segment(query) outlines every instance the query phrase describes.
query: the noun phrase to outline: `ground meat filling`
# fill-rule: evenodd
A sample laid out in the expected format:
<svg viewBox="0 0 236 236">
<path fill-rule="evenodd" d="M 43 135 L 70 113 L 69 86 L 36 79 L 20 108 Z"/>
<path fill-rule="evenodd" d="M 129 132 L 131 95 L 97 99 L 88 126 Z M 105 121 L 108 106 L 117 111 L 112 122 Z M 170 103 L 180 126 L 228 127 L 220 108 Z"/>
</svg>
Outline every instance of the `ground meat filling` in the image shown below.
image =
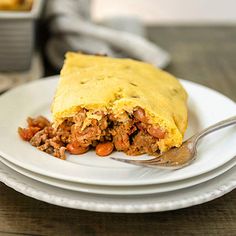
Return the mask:
<svg viewBox="0 0 236 236">
<path fill-rule="evenodd" d="M 159 152 L 158 143 L 159 139 L 163 139 L 167 133 L 156 125 L 149 124 L 143 108 L 137 107 L 132 114 L 124 113 L 121 120 L 117 119 L 113 114 L 106 114 L 103 112 L 96 112 L 91 115 L 88 110 L 82 109 L 73 117 L 67 119 L 55 129 L 53 128 L 51 123 L 45 118 L 41 116 L 34 119 L 32 118 L 27 118 L 28 128 L 19 128 L 18 132 L 22 139 L 29 142 L 40 150 L 62 159 L 66 159 L 65 151 L 76 155 L 85 153 L 91 148 L 95 148 L 96 154 L 100 156 L 106 156 L 112 153 L 113 150 L 122 151 L 129 155 L 138 155 L 146 153 L 152 155 L 158 154 Z"/>
</svg>

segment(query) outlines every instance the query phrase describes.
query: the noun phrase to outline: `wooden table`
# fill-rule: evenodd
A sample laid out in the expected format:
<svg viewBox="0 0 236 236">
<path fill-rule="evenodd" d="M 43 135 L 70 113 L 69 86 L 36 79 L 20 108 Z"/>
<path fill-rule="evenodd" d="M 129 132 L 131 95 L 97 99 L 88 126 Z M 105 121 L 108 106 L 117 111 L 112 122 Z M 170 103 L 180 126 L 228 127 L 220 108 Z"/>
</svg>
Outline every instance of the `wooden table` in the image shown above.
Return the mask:
<svg viewBox="0 0 236 236">
<path fill-rule="evenodd" d="M 51 205 L 30 198 L 18 193 L 2 184 L 0 184 L 0 235 L 100 235 L 104 236 L 109 235 L 185 235 L 236 235 L 236 190 L 216 200 L 201 205 L 175 211 L 159 213 L 137 214 L 120 214 L 100 213 L 69 209 Z M 158 44 L 169 51 L 172 56 L 172 61 L 167 70 L 179 77 L 202 84 L 219 91 L 236 101 L 236 27 L 156 27 L 149 29 L 151 39 Z"/>
</svg>

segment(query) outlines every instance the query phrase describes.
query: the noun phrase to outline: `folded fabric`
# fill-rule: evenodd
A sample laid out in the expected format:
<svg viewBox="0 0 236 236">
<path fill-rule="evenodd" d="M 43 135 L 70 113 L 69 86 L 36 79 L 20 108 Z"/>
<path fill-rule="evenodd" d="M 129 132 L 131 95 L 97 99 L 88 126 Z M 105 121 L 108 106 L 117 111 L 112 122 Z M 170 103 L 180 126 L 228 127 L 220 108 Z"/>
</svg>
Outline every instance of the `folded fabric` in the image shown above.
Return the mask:
<svg viewBox="0 0 236 236">
<path fill-rule="evenodd" d="M 99 25 L 92 22 L 90 13 L 91 1 L 87 0 L 69 0 L 65 1 L 61 0 L 52 0 L 47 1 L 46 10 L 46 16 L 48 20 L 49 28 L 51 33 L 51 37 L 47 44 L 47 55 L 52 64 L 59 69 L 63 65 L 64 55 L 67 51 L 79 51 L 90 54 L 106 54 L 113 57 L 130 57 L 151 63 L 156 66 L 162 68 L 168 64 L 170 60 L 169 54 L 155 44 L 149 41 L 145 37 L 145 29 L 139 20 L 132 17 L 120 17 L 107 20 L 103 25 Z"/>
</svg>

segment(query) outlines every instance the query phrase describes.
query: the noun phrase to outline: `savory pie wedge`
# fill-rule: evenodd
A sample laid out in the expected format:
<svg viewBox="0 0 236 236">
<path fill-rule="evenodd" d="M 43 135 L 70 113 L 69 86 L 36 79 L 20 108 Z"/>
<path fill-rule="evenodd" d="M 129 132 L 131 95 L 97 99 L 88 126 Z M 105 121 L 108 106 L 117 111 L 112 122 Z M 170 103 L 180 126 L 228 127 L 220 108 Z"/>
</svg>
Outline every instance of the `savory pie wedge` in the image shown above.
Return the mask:
<svg viewBox="0 0 236 236">
<path fill-rule="evenodd" d="M 92 147 L 96 149 L 96 153 L 101 156 L 105 156 L 110 154 L 114 150 L 122 151 L 129 155 L 133 155 L 146 154 L 155 155 L 168 150 L 172 147 L 177 147 L 182 144 L 183 138 L 187 125 L 187 107 L 186 105 L 187 95 L 180 83 L 175 77 L 149 64 L 142 62 L 129 59 L 118 59 L 101 56 L 95 56 L 69 52 L 66 56 L 65 62 L 61 72 L 60 78 L 51 109 L 53 117 L 53 124 L 51 128 L 46 127 L 49 141 L 47 145 L 38 139 L 46 132 L 41 131 L 41 136 L 36 133 L 30 141 L 32 145 L 37 146 L 44 151 L 53 150 L 53 155 L 61 157 L 65 150 L 73 154 L 80 154 L 85 152 Z"/>
</svg>

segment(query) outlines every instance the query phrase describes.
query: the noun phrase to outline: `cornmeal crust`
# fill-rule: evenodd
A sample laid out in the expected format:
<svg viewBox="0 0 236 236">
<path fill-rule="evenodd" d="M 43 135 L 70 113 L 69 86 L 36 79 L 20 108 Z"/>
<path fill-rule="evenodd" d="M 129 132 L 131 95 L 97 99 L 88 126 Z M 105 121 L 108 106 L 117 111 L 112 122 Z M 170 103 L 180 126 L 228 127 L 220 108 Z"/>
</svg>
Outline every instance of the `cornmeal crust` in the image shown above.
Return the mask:
<svg viewBox="0 0 236 236">
<path fill-rule="evenodd" d="M 129 59 L 118 59 L 102 56 L 82 55 L 84 54 L 68 52 L 66 55 L 66 59 L 61 73 L 59 82 L 51 109 L 52 109 L 54 127 L 58 127 L 63 121 L 76 115 L 82 108 L 86 109 L 88 118 L 99 120 L 101 111 L 105 114 L 113 114 L 119 122 L 125 122 L 125 118 L 124 114 L 132 115 L 137 108 L 142 108 L 148 118 L 148 125 L 156 125 L 166 132 L 165 137 L 157 140 L 158 145 L 161 152 L 165 151 L 172 147 L 181 145 L 187 125 L 187 93 L 177 79 L 173 76 L 149 64 L 142 62 Z"/>
<path fill-rule="evenodd" d="M 33 0 L 0 0 L 0 10 L 15 11 L 27 11 L 31 10 L 33 2 Z"/>
</svg>

